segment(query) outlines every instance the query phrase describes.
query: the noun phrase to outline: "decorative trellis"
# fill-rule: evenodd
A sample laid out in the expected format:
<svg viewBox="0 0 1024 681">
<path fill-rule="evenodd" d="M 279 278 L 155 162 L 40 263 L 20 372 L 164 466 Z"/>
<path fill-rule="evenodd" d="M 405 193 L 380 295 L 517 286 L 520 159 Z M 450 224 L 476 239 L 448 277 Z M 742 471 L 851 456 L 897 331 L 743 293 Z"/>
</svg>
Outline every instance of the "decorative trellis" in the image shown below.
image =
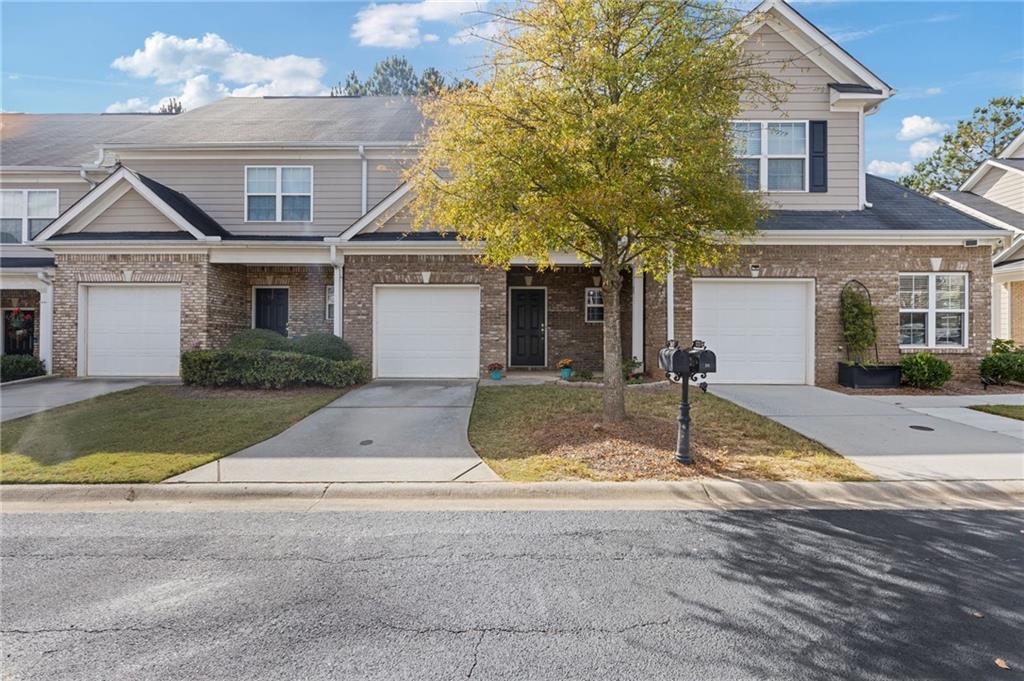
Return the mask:
<svg viewBox="0 0 1024 681">
<path fill-rule="evenodd" d="M 842 311 L 842 301 L 847 290 L 853 290 L 862 295 L 867 299 L 869 306 L 873 307 L 871 296 L 869 291 L 865 285 L 856 279 L 853 279 L 846 283 L 840 292 L 839 300 L 840 306 L 840 311 Z M 879 360 L 879 355 L 877 337 L 877 330 L 874 319 L 872 319 L 872 327 L 874 334 L 874 345 L 875 363 L 877 364 Z M 851 360 L 849 344 L 844 341 L 846 348 L 847 359 Z M 843 324 L 844 336 L 845 340 L 846 324 L 842 314 L 839 314 Z"/>
</svg>

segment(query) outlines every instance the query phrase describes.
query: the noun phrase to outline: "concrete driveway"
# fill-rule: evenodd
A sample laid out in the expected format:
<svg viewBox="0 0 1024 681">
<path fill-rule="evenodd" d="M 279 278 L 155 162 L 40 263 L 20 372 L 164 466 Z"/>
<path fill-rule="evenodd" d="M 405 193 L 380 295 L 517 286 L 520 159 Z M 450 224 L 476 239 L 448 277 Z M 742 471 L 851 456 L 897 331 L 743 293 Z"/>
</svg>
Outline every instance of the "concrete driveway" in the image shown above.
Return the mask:
<svg viewBox="0 0 1024 681">
<path fill-rule="evenodd" d="M 1001 403 L 1010 404 L 1018 403 L 1014 395 L 943 398 L 934 398 L 939 406 L 949 401 L 948 407 L 928 406 L 926 398 L 905 396 L 887 396 L 879 398 L 846 394 L 810 386 L 769 386 L 727 385 L 711 387 L 711 392 L 780 423 L 827 446 L 881 479 L 996 480 L 1024 480 L 1024 439 L 1018 436 L 1019 421 L 997 417 L 1000 427 L 993 427 L 988 419 L 970 422 L 937 416 L 928 410 L 940 408 L 963 410 L 963 404 Z"/>
<path fill-rule="evenodd" d="M 477 381 L 377 381 L 369 385 L 350 392 L 273 438 L 170 479 L 166 482 L 421 482 L 499 480 L 469 445 L 467 432 Z"/>
<path fill-rule="evenodd" d="M 93 379 L 89 378 L 75 379 L 49 378 L 4 386 L 0 386 L 0 421 L 6 421 L 107 394 L 146 385 L 152 381 L 144 379 Z"/>
</svg>

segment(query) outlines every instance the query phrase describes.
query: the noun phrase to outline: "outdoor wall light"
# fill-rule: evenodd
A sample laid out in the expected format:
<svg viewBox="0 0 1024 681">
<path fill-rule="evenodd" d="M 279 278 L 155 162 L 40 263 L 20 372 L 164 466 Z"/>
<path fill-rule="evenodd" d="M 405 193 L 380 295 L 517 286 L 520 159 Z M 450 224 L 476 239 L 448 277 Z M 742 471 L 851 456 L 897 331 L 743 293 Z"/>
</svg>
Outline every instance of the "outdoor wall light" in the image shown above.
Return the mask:
<svg viewBox="0 0 1024 681">
<path fill-rule="evenodd" d="M 425 284 L 429 284 L 431 277 L 431 272 L 429 271 L 423 271 L 422 273 L 421 271 L 422 282 Z"/>
<path fill-rule="evenodd" d="M 942 257 L 930 258 L 932 270 L 937 272 L 941 269 L 942 265 Z"/>
<path fill-rule="evenodd" d="M 761 264 L 752 264 L 749 266 L 749 270 L 752 277 L 756 278 L 760 276 L 761 272 Z"/>
<path fill-rule="evenodd" d="M 593 277 L 593 283 L 594 287 L 600 287 L 601 285 L 601 276 L 599 275 Z"/>
<path fill-rule="evenodd" d="M 526 286 L 532 286 L 533 279 L 533 275 L 525 275 L 524 277 L 524 281 Z"/>
</svg>

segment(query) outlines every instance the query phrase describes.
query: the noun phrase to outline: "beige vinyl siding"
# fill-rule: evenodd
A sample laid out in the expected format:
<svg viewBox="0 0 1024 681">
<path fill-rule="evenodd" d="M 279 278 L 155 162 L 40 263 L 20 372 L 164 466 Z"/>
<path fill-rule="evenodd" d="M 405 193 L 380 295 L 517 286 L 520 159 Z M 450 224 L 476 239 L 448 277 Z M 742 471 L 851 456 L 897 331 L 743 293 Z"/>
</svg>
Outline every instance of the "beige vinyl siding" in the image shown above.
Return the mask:
<svg viewBox="0 0 1024 681">
<path fill-rule="evenodd" d="M 971 190 L 974 193 L 1016 211 L 1024 212 L 1024 173 L 996 168 L 990 168 Z"/>
<path fill-rule="evenodd" d="M 128 164 L 132 169 L 183 193 L 226 229 L 233 233 L 243 235 L 297 235 L 330 236 L 339 234 L 361 216 L 361 162 L 357 159 L 287 160 L 233 159 L 156 160 L 138 159 Z M 313 166 L 312 222 L 245 222 L 245 166 Z"/>
<path fill-rule="evenodd" d="M 65 230 L 69 232 L 96 233 L 133 232 L 180 232 L 179 228 L 149 202 L 134 190 L 131 190 L 115 202 L 94 220 L 75 230 Z"/>
<path fill-rule="evenodd" d="M 392 216 L 386 219 L 377 231 L 390 233 L 399 232 L 407 232 L 412 231 L 412 211 L 407 207 L 403 207 Z"/>
<path fill-rule="evenodd" d="M 859 210 L 860 159 L 859 118 L 858 112 L 833 112 L 829 110 L 829 85 L 834 79 L 795 48 L 772 28 L 764 25 L 742 44 L 744 51 L 758 59 L 762 69 L 776 78 L 793 85 L 777 108 L 753 94 L 743 97 L 743 109 L 739 119 L 760 120 L 828 120 L 828 191 L 824 193 L 768 193 L 767 198 L 773 208 L 786 209 L 827 210 Z"/>
<path fill-rule="evenodd" d="M 368 160 L 368 209 L 373 207 L 402 183 L 401 175 L 403 170 L 402 162 L 390 160 L 372 160 Z"/>
</svg>

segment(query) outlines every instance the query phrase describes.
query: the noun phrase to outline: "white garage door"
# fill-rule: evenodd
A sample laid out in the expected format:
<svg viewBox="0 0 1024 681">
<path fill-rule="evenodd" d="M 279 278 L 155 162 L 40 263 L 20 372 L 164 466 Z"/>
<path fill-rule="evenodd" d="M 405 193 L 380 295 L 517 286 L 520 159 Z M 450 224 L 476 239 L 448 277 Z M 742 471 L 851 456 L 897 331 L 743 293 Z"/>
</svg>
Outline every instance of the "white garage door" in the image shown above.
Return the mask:
<svg viewBox="0 0 1024 681">
<path fill-rule="evenodd" d="M 180 336 L 180 291 L 178 287 L 154 286 L 88 286 L 86 290 L 86 359 L 85 374 L 93 376 L 179 376 Z"/>
<path fill-rule="evenodd" d="M 811 282 L 775 280 L 730 281 L 693 280 L 693 320 L 694 338 L 706 341 L 708 347 L 716 353 L 718 370 L 713 379 L 719 383 L 768 383 L 799 384 L 810 383 L 808 369 L 811 348 L 809 329 L 813 321 L 812 286 Z"/>
<path fill-rule="evenodd" d="M 420 286 L 380 286 L 375 288 L 374 319 L 374 334 L 375 376 L 383 378 L 476 378 L 479 374 L 480 325 L 480 292 L 478 286 L 454 286 L 424 285 Z"/>
</svg>

